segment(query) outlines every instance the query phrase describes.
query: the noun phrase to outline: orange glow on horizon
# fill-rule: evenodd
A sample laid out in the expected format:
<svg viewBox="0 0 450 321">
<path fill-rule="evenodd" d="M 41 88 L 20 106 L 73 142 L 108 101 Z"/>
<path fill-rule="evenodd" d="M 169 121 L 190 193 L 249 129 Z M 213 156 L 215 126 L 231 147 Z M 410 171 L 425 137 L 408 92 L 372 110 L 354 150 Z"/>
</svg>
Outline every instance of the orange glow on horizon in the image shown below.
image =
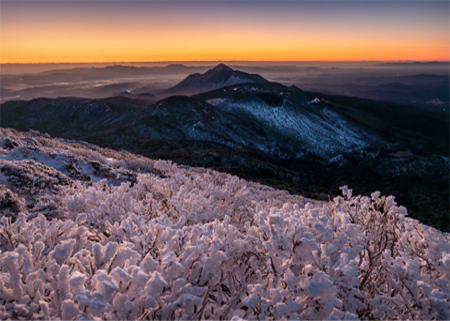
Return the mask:
<svg viewBox="0 0 450 321">
<path fill-rule="evenodd" d="M 2 34 L 0 51 L 1 63 L 42 63 L 61 62 L 156 61 L 231 61 L 236 60 L 259 61 L 364 61 L 418 60 L 427 61 L 435 60 L 448 61 L 450 48 L 448 41 L 429 38 L 426 44 L 410 39 L 401 40 L 393 39 L 379 39 L 373 40 L 343 36 L 325 40 L 319 35 L 312 37 L 293 34 L 267 39 L 249 34 L 238 34 L 222 35 L 219 40 L 213 41 L 214 34 L 203 34 L 199 38 L 195 33 L 181 32 L 177 34 L 162 33 L 156 36 L 149 36 L 145 34 L 137 34 L 133 37 L 124 37 L 112 36 L 98 32 L 83 32 L 81 37 L 75 33 L 67 32 L 52 32 L 43 30 L 27 32 L 17 30 L 9 35 L 6 31 Z"/>
<path fill-rule="evenodd" d="M 276 61 L 392 61 L 396 60 L 449 61 L 450 45 L 448 26 L 444 21 L 437 22 L 432 19 L 406 24 L 394 19 L 375 25 L 357 17 L 355 21 L 327 21 L 315 24 L 311 19 L 283 19 L 270 16 L 254 18 L 230 17 L 222 18 L 204 14 L 196 18 L 180 16 L 161 16 L 155 15 L 151 17 L 121 14 L 114 12 L 104 16 L 100 14 L 70 15 L 66 17 L 51 15 L 46 12 L 42 14 L 21 14 L 11 18 L 2 13 L 0 45 L 0 63 L 7 63 L 137 62 L 150 61 Z"/>
</svg>

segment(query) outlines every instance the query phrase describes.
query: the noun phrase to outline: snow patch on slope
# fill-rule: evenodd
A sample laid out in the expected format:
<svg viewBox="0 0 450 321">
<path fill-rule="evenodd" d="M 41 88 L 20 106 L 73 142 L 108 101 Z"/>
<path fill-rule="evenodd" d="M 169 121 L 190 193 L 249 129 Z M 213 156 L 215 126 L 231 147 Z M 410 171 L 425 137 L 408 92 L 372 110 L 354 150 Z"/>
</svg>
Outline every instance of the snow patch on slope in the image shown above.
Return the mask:
<svg viewBox="0 0 450 321">
<path fill-rule="evenodd" d="M 246 112 L 252 115 L 261 121 L 299 141 L 308 151 L 327 158 L 345 152 L 350 152 L 365 149 L 369 144 L 368 139 L 347 123 L 345 119 L 337 113 L 324 107 L 313 111 L 305 109 L 310 107 L 300 105 L 296 106 L 284 102 L 282 106 L 274 107 L 262 102 L 248 101 L 241 103 L 237 102 L 232 99 L 219 98 L 208 100 L 209 103 L 230 112 L 241 110 Z"/>
</svg>

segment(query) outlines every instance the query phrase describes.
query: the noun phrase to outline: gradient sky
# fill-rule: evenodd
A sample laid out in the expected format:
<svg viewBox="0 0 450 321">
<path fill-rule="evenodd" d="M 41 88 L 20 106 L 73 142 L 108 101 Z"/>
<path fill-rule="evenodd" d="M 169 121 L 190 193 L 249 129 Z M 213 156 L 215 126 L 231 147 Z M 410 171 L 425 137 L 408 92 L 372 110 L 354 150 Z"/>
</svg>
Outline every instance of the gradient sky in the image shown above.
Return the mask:
<svg viewBox="0 0 450 321">
<path fill-rule="evenodd" d="M 9 1 L 1 0 L 1 14 L 0 55 L 1 63 L 68 62 L 174 61 L 211 60 L 299 61 L 304 60 L 314 61 L 403 60 L 449 60 L 449 1 L 443 1 L 244 1 L 158 1 Z"/>
</svg>

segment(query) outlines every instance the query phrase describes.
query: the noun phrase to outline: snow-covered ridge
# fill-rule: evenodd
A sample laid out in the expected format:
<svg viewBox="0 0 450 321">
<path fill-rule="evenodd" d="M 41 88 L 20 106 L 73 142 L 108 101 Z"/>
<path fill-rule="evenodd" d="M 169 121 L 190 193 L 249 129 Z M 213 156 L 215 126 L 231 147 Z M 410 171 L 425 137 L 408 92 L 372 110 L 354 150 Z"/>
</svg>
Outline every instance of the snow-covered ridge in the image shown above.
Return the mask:
<svg viewBox="0 0 450 321">
<path fill-rule="evenodd" d="M 243 111 L 253 116 L 260 122 L 280 132 L 297 141 L 303 148 L 309 152 L 329 159 L 344 152 L 348 153 L 361 151 L 369 146 L 369 142 L 376 141 L 378 137 L 373 137 L 359 128 L 351 124 L 347 123 L 346 119 L 335 111 L 326 107 L 322 106 L 312 113 L 308 106 L 296 105 L 291 102 L 284 101 L 282 105 L 275 107 L 261 101 L 248 101 L 242 102 L 224 98 L 214 98 L 207 100 L 207 102 L 225 111 L 233 113 Z M 317 104 L 321 102 L 317 97 L 305 105 Z M 240 90 L 239 86 L 232 89 Z"/>
<path fill-rule="evenodd" d="M 183 167 L 164 161 L 155 161 L 131 154 L 109 150 L 84 143 L 52 138 L 39 133 L 0 129 L 0 319 L 170 319 L 216 319 L 249 318 L 270 319 L 351 319 L 355 318 L 406 319 L 449 319 L 450 248 L 448 235 L 406 217 L 406 210 L 396 205 L 393 197 L 382 197 L 377 192 L 368 197 L 352 196 L 351 190 L 344 188 L 343 195 L 327 203 L 317 202 L 211 170 Z"/>
</svg>

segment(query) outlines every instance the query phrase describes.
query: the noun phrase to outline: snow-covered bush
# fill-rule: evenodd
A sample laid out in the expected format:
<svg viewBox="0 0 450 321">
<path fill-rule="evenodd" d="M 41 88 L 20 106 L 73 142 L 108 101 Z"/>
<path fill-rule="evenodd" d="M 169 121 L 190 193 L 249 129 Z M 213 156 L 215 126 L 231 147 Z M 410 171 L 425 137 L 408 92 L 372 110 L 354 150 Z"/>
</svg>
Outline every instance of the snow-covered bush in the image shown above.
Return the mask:
<svg viewBox="0 0 450 321">
<path fill-rule="evenodd" d="M 392 196 L 385 197 L 376 192 L 369 196 L 353 196 L 350 189 L 343 187 L 343 196 L 328 202 L 318 202 L 243 180 L 230 175 L 200 168 L 187 168 L 165 161 L 154 161 L 135 155 L 103 149 L 91 145 L 49 138 L 43 135 L 0 129 L 1 138 L 9 140 L 0 153 L 0 167 L 8 165 L 9 175 L 0 174 L 0 291 L 0 319 L 213 319 L 252 318 L 269 319 L 448 319 L 450 304 L 450 248 L 448 235 L 406 217 L 406 210 L 396 204 Z M 37 159 L 26 161 L 14 149 L 31 146 L 31 137 L 35 142 Z M 71 164 L 83 176 L 90 176 L 89 180 L 70 177 L 66 164 Z M 87 164 L 91 161 L 99 162 L 104 170 L 97 174 Z M 29 189 L 16 185 L 16 178 L 26 175 Z M 125 176 L 125 170 L 134 175 Z M 43 157 L 58 154 L 55 158 Z"/>
<path fill-rule="evenodd" d="M 24 203 L 23 199 L 18 197 L 18 195 L 2 185 L 0 185 L 0 217 L 5 216 L 9 216 L 15 218 L 19 213 L 24 211 Z"/>
</svg>

